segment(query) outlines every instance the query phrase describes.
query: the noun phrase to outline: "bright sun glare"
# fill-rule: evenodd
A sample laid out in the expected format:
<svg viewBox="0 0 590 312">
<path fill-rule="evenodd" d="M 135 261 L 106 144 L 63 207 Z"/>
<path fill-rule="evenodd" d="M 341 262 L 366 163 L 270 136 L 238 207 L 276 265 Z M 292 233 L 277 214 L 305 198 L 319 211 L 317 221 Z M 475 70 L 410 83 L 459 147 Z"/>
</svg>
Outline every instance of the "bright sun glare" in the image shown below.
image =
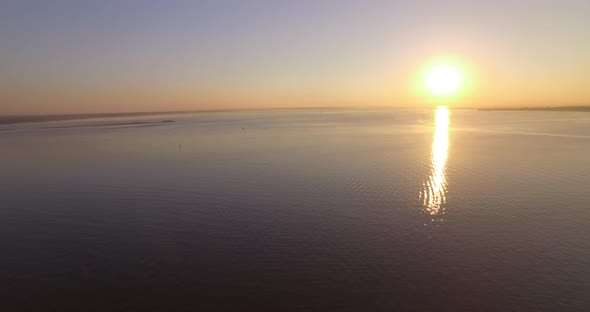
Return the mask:
<svg viewBox="0 0 590 312">
<path fill-rule="evenodd" d="M 440 64 L 431 68 L 428 72 L 426 78 L 426 86 L 433 94 L 438 95 L 444 96 L 453 94 L 461 87 L 462 81 L 462 76 L 459 70 L 455 67 L 451 65 L 445 64 Z"/>
</svg>

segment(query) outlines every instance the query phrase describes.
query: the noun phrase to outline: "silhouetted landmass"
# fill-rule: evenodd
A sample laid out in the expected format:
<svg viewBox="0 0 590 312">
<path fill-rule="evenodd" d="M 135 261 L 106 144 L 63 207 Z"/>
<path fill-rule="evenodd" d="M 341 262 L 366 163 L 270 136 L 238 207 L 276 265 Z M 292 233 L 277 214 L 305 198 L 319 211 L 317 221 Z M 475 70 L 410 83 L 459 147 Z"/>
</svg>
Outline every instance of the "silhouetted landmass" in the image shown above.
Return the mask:
<svg viewBox="0 0 590 312">
<path fill-rule="evenodd" d="M 84 119 L 103 118 L 126 117 L 144 116 L 157 115 L 167 114 L 184 113 L 190 113 L 188 112 L 138 112 L 134 113 L 116 113 L 96 114 L 56 115 L 34 115 L 12 116 L 0 116 L 0 124 L 14 124 L 23 123 L 46 122 L 56 121 L 79 120 Z"/>
<path fill-rule="evenodd" d="M 351 107 L 294 107 L 290 108 L 262 108 L 240 109 L 224 109 L 204 110 L 182 111 L 171 111 L 149 112 L 114 113 L 84 114 L 71 114 L 49 115 L 30 115 L 8 116 L 0 116 L 0 125 L 5 124 L 31 123 L 44 122 L 63 121 L 89 119 L 100 118 L 130 117 L 149 116 L 155 115 L 174 114 L 208 113 L 218 112 L 241 111 L 290 110 L 304 110 L 308 109 L 321 110 L 326 110 L 350 108 Z"/>
<path fill-rule="evenodd" d="M 142 125 L 149 125 L 167 123 L 171 123 L 175 121 L 171 120 L 162 120 L 164 121 L 138 122 L 128 122 L 112 123 L 94 124 L 72 125 L 57 126 L 53 126 L 41 127 L 44 128 L 72 128 L 93 127 L 118 126 Z"/>
<path fill-rule="evenodd" d="M 532 107 L 510 108 L 483 108 L 478 110 L 487 111 L 563 111 L 590 112 L 590 106 L 569 106 L 567 107 Z"/>
</svg>

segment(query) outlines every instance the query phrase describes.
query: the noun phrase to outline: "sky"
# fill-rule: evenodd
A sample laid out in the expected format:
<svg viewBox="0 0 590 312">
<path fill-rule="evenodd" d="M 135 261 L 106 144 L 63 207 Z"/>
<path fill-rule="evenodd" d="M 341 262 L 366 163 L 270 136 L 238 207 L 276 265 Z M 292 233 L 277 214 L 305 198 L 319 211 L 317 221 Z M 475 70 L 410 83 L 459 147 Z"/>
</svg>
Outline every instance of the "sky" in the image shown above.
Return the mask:
<svg viewBox="0 0 590 312">
<path fill-rule="evenodd" d="M 0 4 L 0 115 L 125 112 L 302 107 L 426 107 L 442 104 L 460 107 L 553 106 L 590 105 L 590 0 L 452 1 L 436 0 L 390 1 L 268 0 L 203 1 L 147 0 L 55 1 L 3 0 Z M 464 86 L 455 96 L 445 98 L 434 97 L 424 90 L 423 78 L 428 67 L 441 62 L 451 63 L 459 68 L 464 77 Z"/>
</svg>

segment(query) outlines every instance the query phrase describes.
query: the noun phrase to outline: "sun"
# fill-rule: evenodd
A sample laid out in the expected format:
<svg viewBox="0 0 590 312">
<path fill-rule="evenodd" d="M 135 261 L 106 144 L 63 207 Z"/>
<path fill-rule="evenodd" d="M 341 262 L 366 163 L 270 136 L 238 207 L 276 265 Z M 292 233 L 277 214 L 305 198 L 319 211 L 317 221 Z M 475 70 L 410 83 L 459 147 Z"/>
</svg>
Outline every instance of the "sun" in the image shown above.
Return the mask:
<svg viewBox="0 0 590 312">
<path fill-rule="evenodd" d="M 428 71 L 425 82 L 427 87 L 433 94 L 441 96 L 446 96 L 451 95 L 457 92 L 461 87 L 463 78 L 460 71 L 456 67 L 449 64 L 439 64 L 434 66 Z"/>
</svg>

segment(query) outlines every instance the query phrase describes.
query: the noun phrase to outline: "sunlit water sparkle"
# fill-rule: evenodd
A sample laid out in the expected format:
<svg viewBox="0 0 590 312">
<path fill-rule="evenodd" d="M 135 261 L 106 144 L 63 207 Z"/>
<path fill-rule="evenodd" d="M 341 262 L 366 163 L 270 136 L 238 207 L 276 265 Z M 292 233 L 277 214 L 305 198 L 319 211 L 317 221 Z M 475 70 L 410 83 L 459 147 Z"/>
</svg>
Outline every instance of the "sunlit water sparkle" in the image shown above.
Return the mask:
<svg viewBox="0 0 590 312">
<path fill-rule="evenodd" d="M 435 111 L 435 125 L 430 162 L 430 173 L 427 180 L 423 182 L 423 188 L 420 193 L 420 197 L 425 210 L 430 215 L 439 217 L 444 214 L 443 206 L 446 202 L 447 185 L 446 172 L 446 166 L 448 157 L 449 143 L 449 137 L 448 132 L 450 119 L 449 118 L 449 112 L 446 107 L 442 106 Z"/>
</svg>

